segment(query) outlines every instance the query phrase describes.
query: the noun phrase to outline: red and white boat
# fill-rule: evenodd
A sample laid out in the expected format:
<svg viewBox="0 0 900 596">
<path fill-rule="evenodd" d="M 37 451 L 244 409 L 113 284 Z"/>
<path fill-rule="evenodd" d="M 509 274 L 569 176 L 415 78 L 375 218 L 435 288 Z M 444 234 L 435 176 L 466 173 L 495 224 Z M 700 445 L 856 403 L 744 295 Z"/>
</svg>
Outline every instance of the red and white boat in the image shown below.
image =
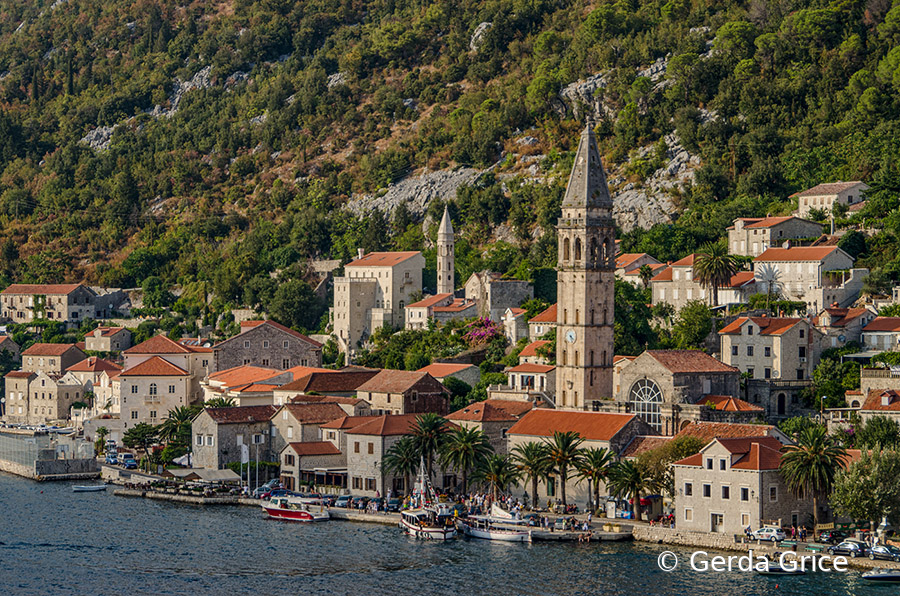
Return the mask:
<svg viewBox="0 0 900 596">
<path fill-rule="evenodd" d="M 314 505 L 304 502 L 301 498 L 284 496 L 285 497 L 274 497 L 268 502 L 261 505 L 263 510 L 269 518 L 291 521 L 308 522 L 326 521 L 330 519 L 329 511 L 322 505 Z"/>
</svg>

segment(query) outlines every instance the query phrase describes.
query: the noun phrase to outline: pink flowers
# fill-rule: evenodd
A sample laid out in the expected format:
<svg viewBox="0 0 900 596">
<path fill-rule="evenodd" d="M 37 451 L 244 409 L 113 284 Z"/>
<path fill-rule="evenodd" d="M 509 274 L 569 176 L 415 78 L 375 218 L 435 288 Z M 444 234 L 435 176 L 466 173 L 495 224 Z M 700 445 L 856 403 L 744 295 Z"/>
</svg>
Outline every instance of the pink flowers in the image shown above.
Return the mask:
<svg viewBox="0 0 900 596">
<path fill-rule="evenodd" d="M 500 326 L 486 317 L 479 317 L 468 323 L 465 327 L 467 331 L 464 336 L 467 342 L 472 346 L 482 345 L 491 341 L 495 338 L 503 335 Z"/>
</svg>

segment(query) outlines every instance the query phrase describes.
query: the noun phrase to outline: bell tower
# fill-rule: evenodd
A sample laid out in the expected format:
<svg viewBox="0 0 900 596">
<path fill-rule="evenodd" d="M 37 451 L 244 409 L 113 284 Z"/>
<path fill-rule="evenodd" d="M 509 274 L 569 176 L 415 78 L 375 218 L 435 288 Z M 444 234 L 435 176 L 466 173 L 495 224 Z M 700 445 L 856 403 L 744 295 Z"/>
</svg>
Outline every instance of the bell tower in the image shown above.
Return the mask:
<svg viewBox="0 0 900 596">
<path fill-rule="evenodd" d="M 437 235 L 437 294 L 453 293 L 455 288 L 454 279 L 455 258 L 454 253 L 454 233 L 446 205 L 440 224 Z"/>
<path fill-rule="evenodd" d="M 613 206 L 594 133 L 589 123 L 582 133 L 562 205 L 562 216 L 558 221 L 558 275 L 556 401 L 558 409 L 590 409 L 595 400 L 613 398 L 615 233 L 612 212 Z"/>
</svg>

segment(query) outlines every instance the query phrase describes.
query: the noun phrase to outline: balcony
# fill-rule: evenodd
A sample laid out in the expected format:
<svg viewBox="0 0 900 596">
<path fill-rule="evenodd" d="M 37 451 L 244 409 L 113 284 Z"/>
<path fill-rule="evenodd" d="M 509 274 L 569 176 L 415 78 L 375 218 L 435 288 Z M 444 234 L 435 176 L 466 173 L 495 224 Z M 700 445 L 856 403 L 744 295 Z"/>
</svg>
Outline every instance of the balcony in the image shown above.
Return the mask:
<svg viewBox="0 0 900 596">
<path fill-rule="evenodd" d="M 149 395 L 148 396 L 144 396 L 143 400 L 145 405 L 160 404 L 160 395 Z"/>
</svg>

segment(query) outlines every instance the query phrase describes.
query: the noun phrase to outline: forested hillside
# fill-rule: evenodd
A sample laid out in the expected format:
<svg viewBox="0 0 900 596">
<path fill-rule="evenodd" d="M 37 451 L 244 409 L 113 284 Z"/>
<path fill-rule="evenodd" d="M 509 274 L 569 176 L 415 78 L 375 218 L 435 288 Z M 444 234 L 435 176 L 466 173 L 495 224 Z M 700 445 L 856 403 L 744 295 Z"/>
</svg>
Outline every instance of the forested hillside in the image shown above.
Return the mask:
<svg viewBox="0 0 900 596">
<path fill-rule="evenodd" d="M 676 192 L 677 223 L 624 234 L 623 249 L 651 252 L 661 260 L 679 258 L 721 234 L 734 217 L 790 212 L 789 194 L 822 181 L 863 179 L 873 187 L 867 208 L 845 223 L 862 223 L 876 231 L 857 251 L 882 287 L 900 278 L 900 194 L 900 1 L 700 0 L 589 2 L 579 0 L 339 1 L 240 0 L 204 1 L 0 0 L 0 274 L 3 282 L 81 280 L 115 287 L 182 285 L 182 308 L 196 307 L 209 295 L 235 307 L 314 299 L 306 283 L 310 258 L 348 259 L 358 247 L 414 249 L 430 246 L 430 231 L 406 211 L 353 217 L 340 208 L 356 193 L 373 193 L 422 168 L 497 167 L 449 200 L 460 240 L 457 246 L 458 278 L 486 266 L 526 279 L 555 264 L 555 244 L 548 232 L 555 218 L 584 109 L 560 100 L 560 91 L 570 83 L 603 73 L 596 99 L 596 128 L 614 189 L 641 183 L 666 163 L 664 136 L 672 134 L 701 162 L 693 183 Z M 526 149 L 540 167 L 526 179 L 512 154 L 526 152 L 516 140 L 526 134 L 537 140 Z M 294 309 L 294 325 L 315 330 L 323 307 Z M 638 76 L 661 57 L 666 67 L 661 77 Z M 439 213 L 444 204 L 434 200 L 428 212 Z M 506 241 L 493 242 L 500 227 Z"/>
</svg>

